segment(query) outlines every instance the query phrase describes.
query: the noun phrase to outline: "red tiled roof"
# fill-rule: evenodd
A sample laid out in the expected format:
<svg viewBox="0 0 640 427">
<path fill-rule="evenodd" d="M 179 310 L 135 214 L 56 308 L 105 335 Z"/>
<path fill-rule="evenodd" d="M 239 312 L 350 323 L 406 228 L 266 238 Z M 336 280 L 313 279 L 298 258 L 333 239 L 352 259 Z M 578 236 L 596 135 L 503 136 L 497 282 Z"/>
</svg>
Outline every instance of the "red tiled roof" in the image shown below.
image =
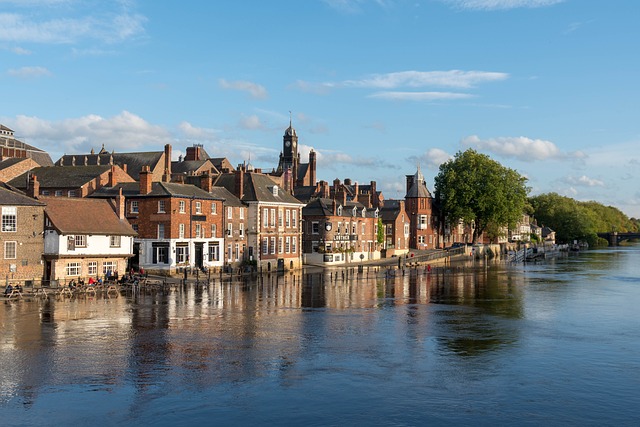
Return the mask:
<svg viewBox="0 0 640 427">
<path fill-rule="evenodd" d="M 57 197 L 41 197 L 40 200 L 46 203 L 45 213 L 55 228 L 62 234 L 89 234 L 112 235 L 132 235 L 136 234 L 126 219 L 120 220 L 109 201 L 105 199 L 96 199 Z"/>
</svg>

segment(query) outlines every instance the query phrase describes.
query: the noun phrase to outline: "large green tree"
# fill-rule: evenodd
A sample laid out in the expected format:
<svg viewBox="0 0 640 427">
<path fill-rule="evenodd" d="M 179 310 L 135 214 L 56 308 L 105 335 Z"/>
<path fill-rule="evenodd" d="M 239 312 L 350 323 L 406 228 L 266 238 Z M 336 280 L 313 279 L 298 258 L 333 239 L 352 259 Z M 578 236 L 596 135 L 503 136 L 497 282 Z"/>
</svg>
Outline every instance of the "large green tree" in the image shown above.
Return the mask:
<svg viewBox="0 0 640 427">
<path fill-rule="evenodd" d="M 461 220 L 468 224 L 473 222 L 475 226 L 473 234 L 473 243 L 477 243 L 478 237 L 490 227 L 514 226 L 521 218 L 526 206 L 529 189 L 526 185 L 527 179 L 514 170 L 503 166 L 490 158 L 471 149 L 462 152 L 458 152 L 453 159 L 441 165 L 438 174 L 435 179 L 435 198 L 445 221 L 456 223 Z"/>
</svg>

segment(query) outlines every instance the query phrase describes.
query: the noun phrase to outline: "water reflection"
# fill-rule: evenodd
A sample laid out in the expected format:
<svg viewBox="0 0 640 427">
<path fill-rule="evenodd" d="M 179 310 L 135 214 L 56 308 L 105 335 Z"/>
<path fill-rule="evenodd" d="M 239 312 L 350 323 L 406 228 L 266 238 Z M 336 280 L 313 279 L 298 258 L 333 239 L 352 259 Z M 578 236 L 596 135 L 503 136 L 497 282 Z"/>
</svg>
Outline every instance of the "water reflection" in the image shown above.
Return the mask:
<svg viewBox="0 0 640 427">
<path fill-rule="evenodd" d="M 103 414 L 119 414 L 112 422 L 148 421 L 183 411 L 195 416 L 213 412 L 233 418 L 234 411 L 245 413 L 259 401 L 266 408 L 288 407 L 282 396 L 298 401 L 313 398 L 317 405 L 334 404 L 339 394 L 343 412 L 351 404 L 365 410 L 363 395 L 376 402 L 410 389 L 421 396 L 421 405 L 438 395 L 446 401 L 464 395 L 472 401 L 487 394 L 488 379 L 498 377 L 505 363 L 515 371 L 539 345 L 549 349 L 548 340 L 559 339 L 549 350 L 562 349 L 556 361 L 571 353 L 583 353 L 598 327 L 614 328 L 617 314 L 633 307 L 601 281 L 618 276 L 633 284 L 640 271 L 624 254 L 593 251 L 593 268 L 585 269 L 580 258 L 527 266 L 481 265 L 427 271 L 423 268 L 388 274 L 343 275 L 333 271 L 270 277 L 246 282 L 215 282 L 207 287 L 183 286 L 167 292 L 139 293 L 113 298 L 28 300 L 7 302 L 0 306 L 0 321 L 3 330 L 0 356 L 0 407 L 22 420 L 52 410 L 73 409 L 73 415 L 91 418 L 96 410 Z M 614 310 L 600 313 L 597 324 L 588 318 L 601 306 Z M 535 372 L 544 358 L 530 360 Z M 203 400 L 202 407 L 190 399 L 193 395 Z M 569 339 L 575 347 L 569 350 L 563 347 Z M 420 419 L 405 418 L 410 425 Z M 629 334 L 628 327 L 616 329 Z"/>
</svg>

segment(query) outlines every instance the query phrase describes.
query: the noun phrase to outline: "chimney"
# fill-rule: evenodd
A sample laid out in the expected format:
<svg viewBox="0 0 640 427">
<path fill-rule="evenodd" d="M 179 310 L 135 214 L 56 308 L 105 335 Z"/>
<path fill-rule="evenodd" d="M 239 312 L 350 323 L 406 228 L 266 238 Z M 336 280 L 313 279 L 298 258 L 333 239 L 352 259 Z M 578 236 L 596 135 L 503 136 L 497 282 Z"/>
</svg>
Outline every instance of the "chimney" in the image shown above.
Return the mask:
<svg viewBox="0 0 640 427">
<path fill-rule="evenodd" d="M 205 191 L 209 193 L 211 192 L 212 186 L 212 177 L 208 174 L 203 174 L 200 179 L 200 188 Z"/>
<path fill-rule="evenodd" d="M 377 193 L 377 186 L 376 181 L 371 181 L 370 183 L 371 193 L 370 198 L 371 196 L 371 202 L 373 207 L 380 207 L 380 202 Z"/>
<path fill-rule="evenodd" d="M 122 188 L 119 188 L 119 192 L 117 196 L 116 197 L 116 212 L 120 220 L 124 220 L 125 218 L 125 199 L 122 193 Z"/>
<path fill-rule="evenodd" d="M 125 173 L 129 173 L 127 171 L 127 165 L 126 163 L 121 166 L 121 167 Z"/>
<path fill-rule="evenodd" d="M 166 144 L 164 150 L 165 159 L 164 169 L 164 173 L 162 177 L 162 181 L 165 182 L 170 182 L 171 180 L 171 160 L 172 148 L 170 144 Z"/>
<path fill-rule="evenodd" d="M 321 180 L 322 192 L 322 197 L 325 198 L 329 198 L 330 196 L 330 188 L 327 182 L 323 180 L 322 182 Z"/>
<path fill-rule="evenodd" d="M 117 179 L 115 175 L 116 173 L 116 166 L 112 165 L 110 171 L 109 171 L 107 187 L 114 187 L 117 183 Z"/>
<path fill-rule="evenodd" d="M 336 178 L 333 182 L 333 188 L 335 194 L 338 190 L 339 185 L 340 187 L 340 179 Z"/>
<path fill-rule="evenodd" d="M 357 181 L 354 184 L 354 196 L 356 200 L 358 200 L 359 192 L 359 185 Z"/>
<path fill-rule="evenodd" d="M 139 184 L 140 184 L 139 193 L 143 195 L 149 194 L 152 190 L 152 182 L 153 178 L 149 166 L 143 166 L 140 173 Z"/>
<path fill-rule="evenodd" d="M 235 196 L 242 200 L 244 196 L 244 170 L 242 169 L 238 169 L 235 173 Z"/>
<path fill-rule="evenodd" d="M 334 197 L 332 205 L 332 210 L 334 217 L 337 213 L 337 203 Z"/>
<path fill-rule="evenodd" d="M 39 194 L 39 183 L 36 176 L 35 175 L 31 175 L 29 180 L 28 187 L 27 195 L 32 198 L 37 198 Z"/>
<path fill-rule="evenodd" d="M 315 185 L 316 183 L 316 154 L 315 152 L 312 148 L 309 154 L 309 158 L 310 180 L 310 185 Z"/>
<path fill-rule="evenodd" d="M 346 178 L 344 182 L 344 184 L 349 186 L 352 185 L 352 182 L 350 178 Z"/>
</svg>

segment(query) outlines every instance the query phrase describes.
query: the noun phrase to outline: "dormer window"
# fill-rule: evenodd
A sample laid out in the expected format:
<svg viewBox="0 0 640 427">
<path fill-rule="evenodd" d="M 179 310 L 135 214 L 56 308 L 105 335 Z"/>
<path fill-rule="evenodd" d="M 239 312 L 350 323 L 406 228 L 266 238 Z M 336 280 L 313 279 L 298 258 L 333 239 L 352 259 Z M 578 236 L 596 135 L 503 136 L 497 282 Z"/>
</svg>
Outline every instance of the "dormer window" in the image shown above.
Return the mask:
<svg viewBox="0 0 640 427">
<path fill-rule="evenodd" d="M 377 218 L 378 218 L 379 212 L 379 211 L 377 208 L 374 212 L 374 217 Z M 404 220 L 404 213 L 403 215 L 403 222 Z"/>
<path fill-rule="evenodd" d="M 272 188 L 272 192 L 273 196 L 278 196 L 278 186 L 276 185 L 275 184 Z"/>
<path fill-rule="evenodd" d="M 357 209 L 355 206 L 352 210 L 352 216 L 354 216 L 354 218 L 357 214 Z"/>
<path fill-rule="evenodd" d="M 342 206 L 338 206 L 337 209 L 337 215 L 340 216 L 342 215 Z"/>
<path fill-rule="evenodd" d="M 362 217 L 364 218 L 366 215 L 366 208 L 363 208 L 362 211 Z"/>
</svg>

